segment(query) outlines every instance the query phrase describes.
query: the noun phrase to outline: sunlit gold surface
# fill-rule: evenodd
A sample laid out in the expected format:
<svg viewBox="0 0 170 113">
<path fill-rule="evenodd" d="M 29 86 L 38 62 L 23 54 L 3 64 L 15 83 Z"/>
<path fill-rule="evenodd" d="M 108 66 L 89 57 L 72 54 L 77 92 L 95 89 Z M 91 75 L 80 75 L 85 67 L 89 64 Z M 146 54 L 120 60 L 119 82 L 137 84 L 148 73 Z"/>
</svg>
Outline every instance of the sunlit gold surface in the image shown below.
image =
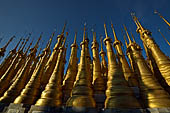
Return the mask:
<svg viewBox="0 0 170 113">
<path fill-rule="evenodd" d="M 121 65 L 125 79 L 127 80 L 125 81 L 128 81 L 129 86 L 133 87 L 134 86 L 138 86 L 138 83 L 137 78 L 133 72 L 132 72 L 126 59 L 121 47 L 122 43 L 119 41 L 117 37 L 114 29 L 113 24 L 111 24 L 111 25 L 113 32 L 115 40 L 113 44 L 116 49 L 118 56 L 119 59 L 121 63 Z"/>
<path fill-rule="evenodd" d="M 128 50 L 132 53 L 132 57 L 133 57 L 138 69 L 139 69 L 139 73 L 140 75 L 138 77 L 139 81 L 140 95 L 142 99 L 142 103 L 143 103 L 145 108 L 156 108 L 169 107 L 170 105 L 170 98 L 168 94 L 160 85 L 154 77 L 151 71 L 145 61 L 141 53 L 141 49 L 142 50 L 139 45 L 138 45 L 134 42 L 131 41 L 130 36 L 129 38 L 129 42 Z"/>
<path fill-rule="evenodd" d="M 140 108 L 140 105 L 135 97 L 134 98 L 133 92 L 127 85 L 127 81 L 125 79 L 123 75 L 123 73 L 121 69 L 117 64 L 113 50 L 111 44 L 111 39 L 107 34 L 106 25 L 104 24 L 105 31 L 106 37 L 104 40 L 104 42 L 106 46 L 107 51 L 108 65 L 108 78 L 106 94 L 107 97 L 105 101 L 105 108 Z"/>
<path fill-rule="evenodd" d="M 85 48 L 87 60 L 87 67 L 88 67 L 90 68 L 86 71 L 90 71 L 88 73 L 90 74 L 89 79 L 92 83 L 93 75 L 92 77 L 93 71 L 93 62 L 92 62 L 89 50 L 89 41 L 88 36 L 86 31 L 86 34 L 85 43 L 86 41 L 85 45 L 86 44 Z"/>
<path fill-rule="evenodd" d="M 62 73 L 63 57 L 63 55 L 65 43 L 66 38 L 65 37 L 62 47 L 61 46 L 59 50 L 60 50 L 56 65 L 52 74 L 47 85 L 46 85 L 45 89 L 42 93 L 40 99 L 39 98 L 35 105 L 40 106 L 51 106 L 60 107 L 62 104 L 62 88 L 61 84 L 63 76 Z"/>
<path fill-rule="evenodd" d="M 55 46 L 54 45 L 53 51 L 50 57 L 49 58 L 49 59 L 45 66 L 45 71 L 42 77 L 41 81 L 42 87 L 45 87 L 49 80 L 51 75 L 52 75 L 54 69 L 56 64 L 59 52 L 59 48 L 62 44 L 63 36 L 64 38 L 64 33 L 66 25 L 66 24 L 65 22 L 61 35 L 59 35 L 57 36 L 58 40 L 58 41 Z"/>
<path fill-rule="evenodd" d="M 11 64 L 7 70 L 2 76 L 0 80 L 0 88 L 1 88 L 0 92 L 0 96 L 2 96 L 2 95 L 7 88 L 8 88 L 10 84 L 9 83 L 15 75 L 20 68 L 20 65 L 22 65 L 23 57 L 22 59 L 23 55 L 22 52 L 28 40 L 26 40 L 26 41 L 21 49 L 20 48 L 18 52 L 17 53 L 17 54 L 13 60 Z"/>
<path fill-rule="evenodd" d="M 86 54 L 87 56 L 86 49 L 85 32 L 85 27 L 84 29 L 83 40 L 81 44 L 82 51 L 81 49 L 81 51 L 80 62 L 77 75 L 76 80 L 73 87 L 72 91 L 71 96 L 67 101 L 66 106 L 71 107 L 77 107 L 94 108 L 96 106 L 93 96 L 93 90 L 91 88 L 90 74 L 88 70 L 89 70 L 87 66 L 87 59 Z"/>
<path fill-rule="evenodd" d="M 7 56 L 1 64 L 0 67 L 0 79 L 1 77 L 6 71 L 12 62 L 12 61 L 16 55 L 17 50 L 16 52 L 16 50 L 20 43 L 22 39 L 21 37 L 19 41 L 17 44 L 14 49 L 10 51 L 9 56 Z"/>
<path fill-rule="evenodd" d="M 30 104 L 30 105 L 35 103 L 35 102 L 38 98 L 40 94 L 41 89 L 40 88 L 40 82 L 44 68 L 48 55 L 50 51 L 50 47 L 52 39 L 51 37 L 50 40 L 46 47 L 43 51 L 43 52 L 40 56 L 41 58 L 39 62 L 40 62 L 38 66 L 37 64 L 37 69 L 36 69 L 31 77 L 31 78 L 25 87 L 22 91 L 20 95 L 15 99 L 14 103 L 17 104 L 23 103 L 26 104 Z"/>
<path fill-rule="evenodd" d="M 103 49 L 102 38 L 102 36 L 100 39 L 101 49 L 100 53 L 99 53 L 101 57 L 101 71 L 104 82 L 106 88 L 107 83 L 107 79 L 108 73 L 107 63 L 105 57 L 106 54 Z"/>
<path fill-rule="evenodd" d="M 149 48 L 147 48 L 147 46 L 143 43 L 146 53 L 147 58 L 146 61 L 148 63 L 149 67 L 156 79 L 160 84 L 166 91 L 170 92 L 170 85 L 169 87 L 165 80 L 161 74 L 157 65 L 153 57 Z"/>
<path fill-rule="evenodd" d="M 70 96 L 71 94 L 71 93 L 74 83 L 77 73 L 77 51 L 78 45 L 76 44 L 76 40 L 77 34 L 76 32 L 74 42 L 71 46 L 71 53 L 68 66 L 65 77 L 63 81 L 62 90 L 63 88 L 63 98 L 65 104 L 66 102 Z"/>
<path fill-rule="evenodd" d="M 14 101 L 16 97 L 20 94 L 21 91 L 24 87 L 26 83 L 26 78 L 27 80 L 29 70 L 32 62 L 34 59 L 36 55 L 37 47 L 38 49 L 38 44 L 42 36 L 41 35 L 37 42 L 35 46 L 34 47 L 33 49 L 32 47 L 30 54 L 28 55 L 28 59 L 25 64 L 22 70 L 16 79 L 9 88 L 4 94 L 3 97 L 0 98 L 0 102 L 5 103 L 9 103 Z"/>
<path fill-rule="evenodd" d="M 101 68 L 99 56 L 99 52 L 98 50 L 99 46 L 96 39 L 96 34 L 97 33 L 93 32 L 93 40 L 91 50 L 92 48 L 93 58 L 93 79 L 92 83 L 93 85 L 94 97 L 96 102 L 96 106 L 100 108 L 100 107 L 104 107 L 105 91 L 105 86 L 103 78 L 101 74 L 102 74 L 101 72 Z"/>
<path fill-rule="evenodd" d="M 133 16 L 134 22 L 136 23 L 137 27 L 137 31 L 140 35 L 140 37 L 143 42 L 151 51 L 153 58 L 154 58 L 159 69 L 159 70 L 166 81 L 167 84 L 170 85 L 170 59 L 161 51 L 159 47 L 155 42 L 153 38 L 151 38 L 151 32 L 150 32 L 144 28 L 142 26 L 139 22 L 136 16 Z"/>
</svg>

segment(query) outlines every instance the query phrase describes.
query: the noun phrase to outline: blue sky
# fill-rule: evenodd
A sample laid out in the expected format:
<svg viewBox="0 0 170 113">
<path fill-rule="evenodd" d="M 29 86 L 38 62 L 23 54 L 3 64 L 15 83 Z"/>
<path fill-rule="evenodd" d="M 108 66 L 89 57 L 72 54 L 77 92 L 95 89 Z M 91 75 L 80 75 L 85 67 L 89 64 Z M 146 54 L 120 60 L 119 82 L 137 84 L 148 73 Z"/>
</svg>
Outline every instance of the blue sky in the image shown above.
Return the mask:
<svg viewBox="0 0 170 113">
<path fill-rule="evenodd" d="M 98 42 L 99 40 L 99 36 L 102 35 L 104 36 L 104 30 L 103 25 L 104 21 L 106 22 L 109 36 L 114 40 L 110 24 L 110 20 L 112 20 L 114 26 L 119 40 L 121 40 L 124 44 L 123 38 L 121 32 L 121 28 L 123 28 L 122 24 L 125 24 L 129 31 L 132 31 L 136 39 L 138 44 L 139 44 L 143 47 L 139 36 L 136 32 L 136 26 L 133 21 L 130 15 L 131 12 L 135 12 L 137 17 L 138 17 L 143 26 L 151 31 L 153 35 L 152 35 L 155 40 L 158 44 L 161 49 L 166 55 L 170 56 L 169 46 L 161 36 L 157 30 L 160 28 L 162 32 L 168 39 L 170 42 L 169 34 L 170 36 L 170 31 L 165 23 L 158 16 L 154 14 L 154 10 L 158 10 L 170 23 L 170 10 L 169 3 L 170 5 L 170 0 L 0 0 L 0 37 L 4 37 L 0 44 L 0 47 L 2 47 L 12 35 L 16 34 L 16 37 L 8 47 L 7 52 L 14 47 L 17 42 L 21 36 L 26 36 L 30 32 L 32 32 L 32 38 L 38 39 L 41 32 L 44 32 L 43 36 L 44 44 L 41 44 L 42 48 L 44 48 L 47 41 L 52 32 L 56 29 L 56 34 L 55 36 L 61 32 L 64 22 L 67 21 L 67 26 L 66 30 L 69 33 L 67 41 L 69 47 L 73 41 L 75 31 L 79 32 L 78 33 L 78 45 L 82 41 L 83 29 L 83 25 L 86 21 L 87 24 L 88 34 L 90 41 L 89 47 L 91 47 L 92 35 L 91 29 L 96 30 Z M 70 47 L 67 51 L 67 59 L 69 59 L 70 53 Z M 56 38 L 53 39 L 52 48 L 56 42 Z M 77 54 L 80 56 L 80 53 Z"/>
</svg>

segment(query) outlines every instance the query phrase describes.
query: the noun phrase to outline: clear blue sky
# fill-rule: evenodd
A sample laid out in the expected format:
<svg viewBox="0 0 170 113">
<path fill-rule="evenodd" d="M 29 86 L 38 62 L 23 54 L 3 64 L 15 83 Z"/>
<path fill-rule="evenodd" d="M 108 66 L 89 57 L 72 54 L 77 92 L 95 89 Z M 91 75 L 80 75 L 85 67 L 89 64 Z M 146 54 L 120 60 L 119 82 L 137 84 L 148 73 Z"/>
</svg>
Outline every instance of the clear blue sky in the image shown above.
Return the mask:
<svg viewBox="0 0 170 113">
<path fill-rule="evenodd" d="M 78 33 L 78 43 L 82 42 L 83 29 L 83 25 L 86 21 L 88 30 L 88 34 L 90 41 L 90 46 L 92 39 L 92 34 L 91 29 L 94 28 L 97 33 L 98 41 L 100 35 L 104 35 L 104 30 L 103 25 L 104 21 L 106 22 L 108 31 L 110 37 L 113 38 L 113 36 L 110 25 L 110 19 L 113 22 L 118 38 L 124 43 L 121 32 L 122 24 L 125 24 L 129 30 L 131 30 L 136 38 L 137 42 L 143 47 L 139 36 L 136 32 L 136 26 L 133 21 L 130 15 L 131 12 L 135 12 L 140 21 L 145 28 L 149 29 L 152 33 L 154 38 L 159 45 L 161 49 L 166 53 L 166 55 L 170 56 L 170 46 L 166 43 L 157 30 L 160 28 L 162 32 L 168 39 L 170 42 L 170 30 L 168 30 L 168 26 L 156 15 L 153 13 L 156 8 L 170 23 L 170 0 L 0 0 L 0 37 L 4 37 L 1 43 L 0 42 L 0 47 L 2 47 L 12 35 L 16 34 L 16 38 L 13 41 L 8 48 L 7 52 L 12 49 L 21 36 L 22 36 L 26 33 L 33 32 L 32 38 L 38 39 L 40 32 L 44 32 L 43 36 L 44 44 L 40 46 L 44 48 L 46 43 L 54 29 L 56 29 L 56 35 L 60 33 L 62 29 L 65 20 L 68 22 L 66 30 L 69 34 L 67 41 L 69 47 L 73 41 L 75 31 L 79 32 Z M 70 53 L 70 47 L 67 52 L 67 59 L 69 59 Z M 55 37 L 52 44 L 52 48 L 56 42 L 56 38 Z M 77 54 L 80 56 L 80 53 Z"/>
</svg>

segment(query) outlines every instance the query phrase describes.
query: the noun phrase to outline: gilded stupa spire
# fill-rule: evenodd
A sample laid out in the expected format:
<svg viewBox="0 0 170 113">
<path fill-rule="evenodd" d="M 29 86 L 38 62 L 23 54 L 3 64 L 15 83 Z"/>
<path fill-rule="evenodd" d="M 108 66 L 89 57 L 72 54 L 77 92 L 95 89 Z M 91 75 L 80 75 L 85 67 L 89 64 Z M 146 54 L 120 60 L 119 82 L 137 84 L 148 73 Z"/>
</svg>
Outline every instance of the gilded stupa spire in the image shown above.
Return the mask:
<svg viewBox="0 0 170 113">
<path fill-rule="evenodd" d="M 103 37 L 101 35 L 100 39 L 101 51 L 104 52 L 103 47 L 102 41 L 103 39 L 102 40 Z"/>
<path fill-rule="evenodd" d="M 105 57 L 106 53 L 104 52 L 103 47 L 102 41 L 103 41 L 102 37 L 100 37 L 100 40 L 101 50 L 99 54 L 100 54 L 102 60 L 101 61 L 101 70 L 104 81 L 105 85 L 106 88 L 107 82 L 107 78 L 108 72 L 107 63 Z"/>
<path fill-rule="evenodd" d="M 113 25 L 112 20 L 111 22 L 111 26 L 113 33 L 115 41 L 119 41 L 116 35 Z"/>
<path fill-rule="evenodd" d="M 18 51 L 20 51 L 24 43 L 25 40 L 22 36 L 22 40 L 23 39 L 19 48 Z"/>
<path fill-rule="evenodd" d="M 61 34 L 64 35 L 65 30 L 66 28 L 67 22 L 65 21 Z"/>
<path fill-rule="evenodd" d="M 145 61 L 144 57 L 142 55 L 141 50 L 142 50 L 140 46 L 134 42 L 132 42 L 134 43 L 129 45 L 127 50 L 130 50 L 132 56 L 135 62 L 136 66 L 139 70 L 139 74 L 138 76 L 140 93 L 142 101 L 144 106 L 142 107 L 147 108 L 162 108 L 170 106 L 169 101 L 170 101 L 170 97 L 167 92 L 163 89 L 154 77 L 146 62 Z"/>
<path fill-rule="evenodd" d="M 22 53 L 24 49 L 31 36 L 31 34 L 30 32 L 28 36 L 26 40 L 25 38 L 25 42 L 20 50 Z"/>
<path fill-rule="evenodd" d="M 128 42 L 127 42 L 125 34 L 123 33 L 123 29 L 122 32 L 124 36 L 123 37 L 127 48 L 126 53 L 128 57 L 131 67 L 132 71 L 135 75 L 136 76 L 138 76 L 139 72 L 139 70 L 138 70 L 133 57 L 132 54 L 131 50 L 129 48 L 130 43 L 129 45 Z M 127 35 L 127 34 L 126 33 L 126 35 Z M 130 41 L 129 40 L 129 42 L 130 42 Z"/>
<path fill-rule="evenodd" d="M 89 70 L 87 70 L 90 75 L 90 76 L 89 80 L 92 81 L 92 80 L 93 66 L 91 65 L 93 65 L 92 62 L 89 50 L 89 42 L 88 33 L 86 29 L 85 38 L 85 44 L 86 44 L 85 48 L 87 60 L 87 67 L 89 67 Z"/>
<path fill-rule="evenodd" d="M 66 58 L 67 52 L 68 44 L 68 42 L 64 48 L 63 54 L 63 58 L 62 62 L 63 60 L 62 67 L 62 71 L 61 69 L 62 73 L 62 77 L 63 75 L 62 81 L 62 83 L 64 79 L 64 75 L 65 65 L 67 61 Z M 66 37 L 68 34 L 68 32 L 66 32 Z"/>
<path fill-rule="evenodd" d="M 7 47 L 10 43 L 15 37 L 16 36 L 12 36 L 5 45 L 4 47 L 0 48 L 0 57 L 3 57 L 5 53 Z"/>
<path fill-rule="evenodd" d="M 167 39 L 162 33 L 159 28 L 158 30 L 163 38 L 164 38 L 168 45 L 170 46 L 170 43 Z"/>
<path fill-rule="evenodd" d="M 99 110 L 99 108 L 103 108 L 104 107 L 104 103 L 103 105 L 104 102 L 105 96 L 105 86 L 104 81 L 101 74 L 102 74 L 101 72 L 101 68 L 99 56 L 99 52 L 98 50 L 99 46 L 96 39 L 96 32 L 93 31 L 93 40 L 91 50 L 92 48 L 93 58 L 93 81 L 92 81 L 94 93 L 94 98 L 96 102 L 96 106 Z M 99 94 L 102 99 L 100 100 L 99 101 L 97 97 L 99 96 Z"/>
<path fill-rule="evenodd" d="M 106 35 L 106 38 L 104 40 L 105 45 L 106 45 L 108 61 L 108 80 L 107 84 L 106 97 L 107 97 L 105 101 L 105 108 L 140 108 L 140 105 L 136 99 L 133 95 L 133 91 L 127 86 L 127 83 L 123 75 L 123 73 L 116 61 L 115 57 L 111 44 L 111 38 Z M 106 30 L 106 25 L 104 24 L 105 32 Z M 129 101 L 133 101 L 133 103 L 129 103 Z M 119 82 L 119 84 L 116 83 Z"/>
<path fill-rule="evenodd" d="M 134 36 L 132 32 L 130 32 L 131 34 L 131 38 L 132 36 L 133 42 L 137 43 L 136 42 Z"/>
<path fill-rule="evenodd" d="M 162 18 L 165 23 L 170 27 L 170 23 L 157 11 L 155 9 L 154 13 L 157 14 L 159 14 L 157 15 L 161 17 L 159 18 Z"/>
<path fill-rule="evenodd" d="M 13 58 L 17 55 L 14 54 L 16 54 L 16 50 L 20 43 L 22 39 L 21 37 L 19 41 L 13 50 L 11 50 L 9 56 L 7 56 L 1 64 L 0 67 L 0 77 L 4 74 L 12 62 Z"/>
<path fill-rule="evenodd" d="M 30 49 L 31 45 L 32 47 L 33 40 L 32 40 L 29 45 L 26 49 L 23 55 L 24 55 L 25 58 L 27 54 Z"/>
<path fill-rule="evenodd" d="M 76 80 L 73 87 L 72 91 L 71 96 L 67 101 L 66 106 L 69 107 L 74 107 L 75 109 L 78 108 L 94 108 L 96 106 L 95 101 L 93 97 L 93 92 L 91 88 L 91 81 L 89 80 L 91 77 L 87 68 L 88 68 L 87 65 L 86 48 L 87 42 L 85 40 L 85 36 L 86 30 L 84 25 L 83 41 L 81 42 L 81 46 L 82 50 L 81 51 L 80 62 L 77 75 Z M 82 88 L 85 89 L 87 90 L 82 90 Z"/>
<path fill-rule="evenodd" d="M 26 80 L 26 83 L 29 81 L 32 75 L 36 69 L 36 66 L 39 65 L 40 61 L 39 63 L 41 49 L 40 47 L 39 52 L 37 55 L 37 57 L 36 55 L 31 66 L 30 67 L 28 76 Z"/>
<path fill-rule="evenodd" d="M 39 62 L 40 62 L 38 66 L 37 64 L 37 68 L 38 69 L 34 70 L 34 72 L 29 81 L 26 85 L 25 87 L 20 94 L 15 100 L 14 103 L 16 104 L 25 103 L 23 104 L 28 104 L 30 105 L 35 103 L 35 102 L 38 98 L 40 94 L 41 89 L 40 85 L 41 87 L 41 77 L 42 77 L 45 64 L 46 61 L 48 56 L 48 52 L 50 52 L 50 47 L 52 40 L 53 35 L 52 35 L 49 40 L 47 46 L 46 44 L 46 48 L 44 48 L 42 55 L 40 55 L 41 58 Z M 27 93 L 28 92 L 30 93 Z"/>
<path fill-rule="evenodd" d="M 121 41 L 119 41 L 117 37 L 112 23 L 111 24 L 111 25 L 113 33 L 115 40 L 113 44 L 117 52 L 119 60 L 121 64 L 122 69 L 124 74 L 124 76 L 129 85 L 129 86 L 134 87 L 134 86 L 138 86 L 137 77 L 135 77 L 134 72 L 133 74 L 126 59 L 121 46 L 122 45 Z"/>
<path fill-rule="evenodd" d="M 141 27 L 141 25 L 136 16 L 133 16 L 133 18 L 134 22 L 138 23 L 138 25 L 140 24 L 139 28 L 137 28 L 137 32 L 140 33 L 140 37 L 143 42 L 150 50 L 152 54 L 151 54 L 155 61 L 162 75 L 166 81 L 166 82 L 170 87 L 170 77 L 169 79 L 170 73 L 170 59 L 161 51 L 159 47 L 151 37 L 151 32 Z"/>
<path fill-rule="evenodd" d="M 75 32 L 75 35 L 73 44 L 76 44 L 77 36 L 77 32 Z"/>
<path fill-rule="evenodd" d="M 74 83 L 74 82 L 76 78 L 77 72 L 77 68 L 76 70 L 77 66 L 77 53 L 78 45 L 76 43 L 77 33 L 76 31 L 73 44 L 71 46 L 71 53 L 68 66 L 65 77 L 64 78 L 62 87 L 63 91 L 63 104 L 65 104 L 69 97 L 70 97 L 71 93 Z"/>
<path fill-rule="evenodd" d="M 28 59 L 27 59 L 25 64 L 23 68 L 19 74 L 16 79 L 4 94 L 0 99 L 0 102 L 5 103 L 9 103 L 14 101 L 15 99 L 20 93 L 24 87 L 26 83 L 26 81 L 28 77 L 29 70 L 33 60 L 35 59 L 33 58 L 35 58 L 38 46 L 38 44 L 41 38 L 40 38 L 39 38 L 36 43 L 34 47 L 34 48 L 31 49 L 31 51 L 28 56 Z M 41 37 L 41 35 L 39 36 Z"/>
<path fill-rule="evenodd" d="M 104 21 L 104 28 L 106 37 L 108 37 L 108 35 L 106 25 Z"/>
<path fill-rule="evenodd" d="M 60 35 L 57 36 L 58 41 L 55 45 L 53 49 L 53 51 L 48 61 L 45 66 L 45 68 L 46 66 L 45 71 L 42 77 L 41 83 L 43 88 L 45 88 L 45 86 L 48 82 L 50 78 L 50 77 L 52 74 L 55 67 L 55 63 L 56 64 L 59 52 L 59 48 L 62 44 L 62 41 L 64 37 L 64 32 L 66 27 L 66 23 L 65 23 L 62 31 Z"/>
<path fill-rule="evenodd" d="M 125 25 L 123 24 L 124 29 L 127 35 L 129 42 L 129 44 L 132 44 L 132 41 L 130 37 L 128 31 L 127 33 L 127 29 Z"/>
<path fill-rule="evenodd" d="M 22 52 L 24 47 L 26 47 L 23 45 L 26 45 L 27 41 L 26 40 L 24 44 L 24 40 L 23 41 L 23 42 L 20 47 L 17 53 L 17 54 L 11 63 L 11 64 L 4 74 L 2 76 L 0 80 L 0 85 L 1 89 L 0 91 L 0 95 L 1 97 L 6 89 L 7 91 L 7 89 L 10 85 L 10 81 L 12 80 L 15 75 L 16 77 L 16 74 L 20 68 L 23 62 L 23 56 Z"/>
<path fill-rule="evenodd" d="M 124 33 L 122 28 L 121 30 L 123 37 L 123 38 L 125 42 L 126 47 L 128 47 L 128 45 L 125 34 Z"/>
<path fill-rule="evenodd" d="M 23 38 L 21 37 L 20 39 L 13 50 L 10 52 L 15 52 L 16 54 L 16 51 L 19 45 Z"/>
<path fill-rule="evenodd" d="M 62 89 L 61 84 L 63 76 L 62 73 L 61 69 L 62 71 L 63 57 L 64 48 L 65 44 L 66 38 L 65 36 L 62 46 L 61 45 L 60 50 L 56 65 L 47 85 L 46 85 L 45 89 L 42 93 L 40 99 L 39 98 L 35 105 L 40 106 L 44 106 L 57 107 L 61 107 L 62 103 Z"/>
</svg>

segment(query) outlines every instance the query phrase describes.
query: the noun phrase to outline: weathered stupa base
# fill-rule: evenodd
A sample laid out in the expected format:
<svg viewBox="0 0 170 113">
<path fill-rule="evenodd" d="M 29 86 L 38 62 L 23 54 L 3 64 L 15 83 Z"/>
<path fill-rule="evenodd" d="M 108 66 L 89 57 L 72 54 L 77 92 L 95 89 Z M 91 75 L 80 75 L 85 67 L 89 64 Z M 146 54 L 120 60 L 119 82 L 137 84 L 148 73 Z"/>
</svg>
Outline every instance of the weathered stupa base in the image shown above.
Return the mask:
<svg viewBox="0 0 170 113">
<path fill-rule="evenodd" d="M 98 110 L 100 109 L 94 108 L 77 107 L 55 107 L 41 106 L 29 105 L 21 104 L 17 104 L 11 103 L 10 105 L 9 103 L 9 107 L 7 104 L 0 104 L 0 108 L 5 108 L 0 113 L 170 113 L 170 108 L 154 108 L 138 109 L 129 109 L 117 108 L 103 109 L 105 108 Z M 4 107 L 5 106 L 7 107 Z"/>
<path fill-rule="evenodd" d="M 7 107 L 10 105 L 6 103 L 0 103 L 0 113 Z"/>
<path fill-rule="evenodd" d="M 2 113 L 27 113 L 30 108 L 30 105 L 20 104 L 18 104 L 10 103 L 8 107 L 5 107 Z"/>
</svg>

